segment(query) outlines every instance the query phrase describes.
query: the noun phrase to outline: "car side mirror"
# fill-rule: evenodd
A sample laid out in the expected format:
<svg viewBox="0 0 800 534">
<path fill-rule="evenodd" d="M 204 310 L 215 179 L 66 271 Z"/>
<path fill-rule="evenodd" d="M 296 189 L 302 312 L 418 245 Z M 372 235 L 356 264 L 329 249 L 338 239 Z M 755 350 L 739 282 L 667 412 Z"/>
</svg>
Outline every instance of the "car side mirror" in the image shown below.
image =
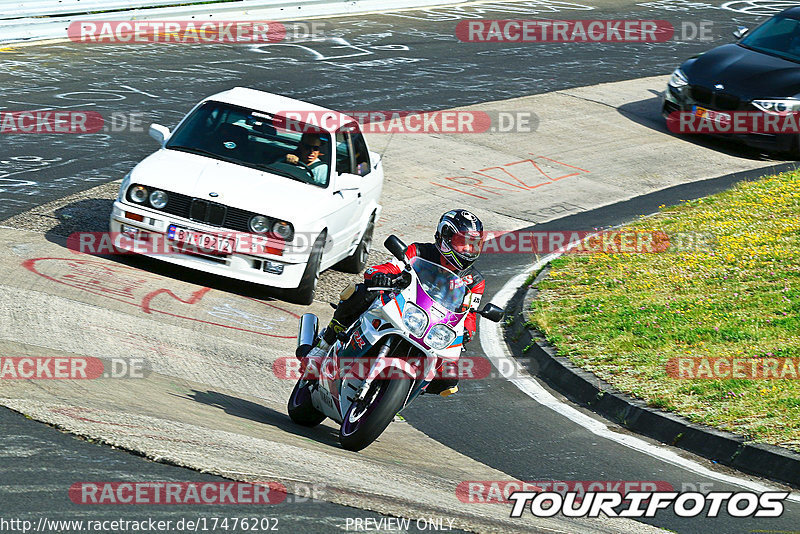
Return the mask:
<svg viewBox="0 0 800 534">
<path fill-rule="evenodd" d="M 733 32 L 733 36 L 738 40 L 742 38 L 749 30 L 749 28 L 742 26 L 738 26 L 736 30 Z"/>
<path fill-rule="evenodd" d="M 170 129 L 162 125 L 154 123 L 150 125 L 149 131 L 149 135 L 158 142 L 161 146 L 163 148 L 169 139 L 171 135 Z"/>
<path fill-rule="evenodd" d="M 493 304 L 489 303 L 482 309 L 478 311 L 480 315 L 490 321 L 494 322 L 498 322 L 502 320 L 504 315 L 504 310 Z"/>
<path fill-rule="evenodd" d="M 405 254 L 407 246 L 395 235 L 391 235 L 384 241 L 384 246 L 392 253 L 394 257 L 401 261 L 406 262 Z"/>
</svg>

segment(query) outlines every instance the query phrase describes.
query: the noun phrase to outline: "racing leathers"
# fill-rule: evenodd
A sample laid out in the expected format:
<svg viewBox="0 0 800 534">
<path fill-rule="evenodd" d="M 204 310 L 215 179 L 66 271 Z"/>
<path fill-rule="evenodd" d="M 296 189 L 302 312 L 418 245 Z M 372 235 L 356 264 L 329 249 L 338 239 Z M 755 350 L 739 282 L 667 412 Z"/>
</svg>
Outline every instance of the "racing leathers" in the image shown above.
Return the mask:
<svg viewBox="0 0 800 534">
<path fill-rule="evenodd" d="M 340 301 L 330 323 L 323 334 L 324 341 L 328 346 L 334 343 L 338 334 L 346 329 L 366 311 L 377 294 L 366 289 L 371 286 L 381 287 L 402 274 L 402 267 L 396 260 L 368 268 L 364 273 L 365 283 L 356 285 L 354 292 L 344 300 Z M 479 271 L 472 265 L 457 273 L 462 279 L 471 293 L 470 311 L 465 319 L 464 345 L 474 336 L 476 331 L 476 312 L 485 288 L 485 280 Z M 412 243 L 406 250 L 406 257 L 410 259 L 417 256 L 455 271 L 455 269 L 442 255 L 434 243 Z M 438 394 L 448 390 L 455 391 L 458 378 L 435 378 L 426 389 L 426 393 Z"/>
</svg>

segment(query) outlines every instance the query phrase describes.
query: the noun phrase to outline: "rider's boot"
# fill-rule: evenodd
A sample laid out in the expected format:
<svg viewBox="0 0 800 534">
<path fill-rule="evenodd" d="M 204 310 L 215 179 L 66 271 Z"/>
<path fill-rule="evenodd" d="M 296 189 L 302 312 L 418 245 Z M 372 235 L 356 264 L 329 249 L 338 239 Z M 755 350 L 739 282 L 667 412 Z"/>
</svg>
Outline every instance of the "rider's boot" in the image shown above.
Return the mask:
<svg viewBox="0 0 800 534">
<path fill-rule="evenodd" d="M 458 387 L 457 385 L 448 388 L 439 393 L 439 395 L 445 397 L 454 394 L 458 392 Z"/>
<path fill-rule="evenodd" d="M 321 343 L 325 343 L 329 346 L 335 343 L 338 336 L 346 330 L 346 327 L 340 323 L 336 318 L 332 318 L 330 322 L 327 327 L 323 330 L 320 337 L 321 339 Z"/>
<path fill-rule="evenodd" d="M 458 391 L 458 378 L 436 378 L 428 384 L 425 392 L 429 394 L 437 394 L 445 397 L 453 394 Z"/>
</svg>

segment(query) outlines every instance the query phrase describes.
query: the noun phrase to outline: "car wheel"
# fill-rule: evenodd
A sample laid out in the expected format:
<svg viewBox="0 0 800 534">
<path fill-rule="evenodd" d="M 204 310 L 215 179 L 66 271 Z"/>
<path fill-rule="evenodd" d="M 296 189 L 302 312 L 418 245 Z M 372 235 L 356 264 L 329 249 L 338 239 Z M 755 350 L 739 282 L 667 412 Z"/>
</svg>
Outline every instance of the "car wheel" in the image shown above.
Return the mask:
<svg viewBox="0 0 800 534">
<path fill-rule="evenodd" d="M 359 243 L 353 254 L 340 262 L 337 266 L 339 270 L 350 273 L 360 273 L 366 267 L 370 252 L 373 238 L 374 228 L 375 222 L 373 213 L 370 219 Z"/>
<path fill-rule="evenodd" d="M 315 242 L 304 272 L 300 284 L 291 297 L 290 300 L 298 304 L 308 305 L 313 302 L 320 273 L 320 268 L 322 256 L 326 235 L 324 231 L 318 237 Z"/>
</svg>

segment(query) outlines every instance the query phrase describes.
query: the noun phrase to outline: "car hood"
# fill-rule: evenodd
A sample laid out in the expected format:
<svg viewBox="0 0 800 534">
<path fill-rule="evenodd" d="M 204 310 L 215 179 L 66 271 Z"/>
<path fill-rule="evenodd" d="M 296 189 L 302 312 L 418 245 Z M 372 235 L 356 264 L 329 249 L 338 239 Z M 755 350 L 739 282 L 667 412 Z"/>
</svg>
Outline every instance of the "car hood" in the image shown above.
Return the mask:
<svg viewBox="0 0 800 534">
<path fill-rule="evenodd" d="M 724 85 L 723 92 L 735 94 L 743 100 L 751 100 L 755 98 L 782 98 L 795 96 L 800 90 L 800 64 L 790 61 L 744 48 L 736 44 L 728 44 L 716 48 L 687 63 L 683 70 L 691 83 L 713 89 L 716 84 Z"/>
<path fill-rule="evenodd" d="M 288 221 L 296 224 L 308 218 L 309 206 L 323 206 L 329 203 L 323 202 L 330 194 L 329 190 L 263 171 L 203 156 L 172 150 L 162 149 L 141 161 L 131 173 L 130 182 L 136 183 L 207 200 Z"/>
</svg>

